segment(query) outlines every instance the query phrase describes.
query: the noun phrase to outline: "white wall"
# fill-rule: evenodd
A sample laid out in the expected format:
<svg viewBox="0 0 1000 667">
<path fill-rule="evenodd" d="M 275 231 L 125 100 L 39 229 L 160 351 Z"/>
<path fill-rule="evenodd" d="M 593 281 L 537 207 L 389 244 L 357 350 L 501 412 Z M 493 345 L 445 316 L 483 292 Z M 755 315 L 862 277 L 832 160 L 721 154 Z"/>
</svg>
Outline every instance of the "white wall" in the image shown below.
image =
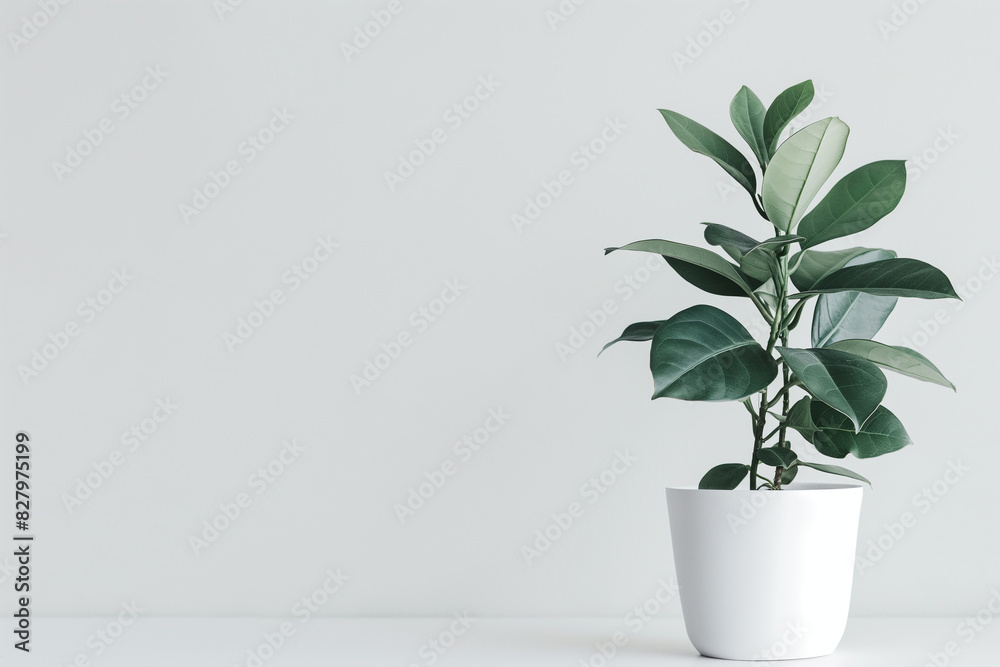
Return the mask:
<svg viewBox="0 0 1000 667">
<path fill-rule="evenodd" d="M 675 141 L 655 109 L 674 108 L 738 140 L 728 121 L 728 101 L 746 83 L 768 101 L 785 87 L 811 77 L 827 98 L 813 116 L 840 115 L 853 129 L 839 175 L 875 159 L 937 157 L 925 170 L 914 166 L 902 205 L 857 242 L 930 261 L 976 293 L 965 302 L 902 302 L 879 338 L 894 345 L 910 339 L 958 385 L 959 393 L 893 376 L 887 400 L 917 442 L 896 456 L 853 464 L 875 482 L 865 501 L 861 548 L 910 511 L 917 522 L 856 580 L 854 611 L 859 614 L 966 614 L 984 604 L 1000 577 L 997 557 L 994 336 L 1000 280 L 977 282 L 977 271 L 993 277 L 999 241 L 994 207 L 997 144 L 995 2 L 927 3 L 885 37 L 878 23 L 892 20 L 893 2 L 589 2 L 553 30 L 546 16 L 558 2 L 410 3 L 349 63 L 340 47 L 387 2 L 246 2 L 220 20 L 210 0 L 143 3 L 99 0 L 68 4 L 18 50 L 4 46 L 0 271 L 2 434 L 30 431 L 34 448 L 37 613 L 100 615 L 133 598 L 151 614 L 282 614 L 338 567 L 351 578 L 321 613 L 347 614 L 623 615 L 672 572 L 663 487 L 694 482 L 714 463 L 747 457 L 748 435 L 742 406 L 651 401 L 645 345 L 621 346 L 595 361 L 599 347 L 632 321 L 665 317 L 697 301 L 723 304 L 752 319 L 747 303 L 702 295 L 663 267 L 632 294 L 617 288 L 625 276 L 644 277 L 641 256 L 602 256 L 603 247 L 654 236 L 698 243 L 702 220 L 764 233 L 745 195 L 724 196 L 725 174 Z M 573 501 L 583 501 L 585 513 L 543 556 L 528 566 L 519 549 Z M 417 514 L 401 525 L 393 506 L 448 460 L 456 471 Z M 253 501 L 216 541 L 195 556 L 188 538 L 242 492 Z M 223 336 L 276 288 L 286 297 L 273 316 L 231 353 Z M 573 180 L 532 225 L 518 232 L 510 218 L 565 168 Z M 204 211 L 185 222 L 178 208 L 232 159 L 241 170 Z M 439 127 L 447 140 L 393 192 L 383 175 Z M 403 332 L 412 341 L 373 384 L 356 393 L 349 378 Z M 115 129 L 60 182 L 52 165 L 106 117 Z M 589 505 L 579 488 L 622 452 L 638 460 L 599 500 Z M 74 322 L 80 332 L 27 384 L 17 372 L 54 334 Z M 576 354 L 561 360 L 556 347 L 609 299 L 617 309 Z M 133 452 L 119 438 L 167 397 L 180 406 Z M 117 449 L 123 461 L 90 497 L 69 512 L 64 498 Z M 312 253 L 319 236 L 340 246 L 298 290 L 282 274 Z M 724 11 L 732 21 L 693 62 L 679 69 L 673 57 Z M 238 146 L 268 123 L 276 107 L 295 116 L 251 162 Z M 305 449 L 265 491 L 249 477 L 279 454 L 289 438 Z M 452 447 L 502 409 L 510 418 L 466 461 Z M 500 84 L 458 128 L 444 113 L 476 90 L 484 77 Z M 619 137 L 584 170 L 576 153 L 610 122 L 623 124 Z M 77 305 L 99 295 L 118 269 L 134 277 L 93 320 Z M 117 99 L 142 81 L 147 66 L 167 74 L 126 117 Z M 450 280 L 461 283 L 461 294 L 425 331 L 417 321 Z M 933 505 L 916 497 L 958 461 L 969 470 Z M 6 2 L 2 30 L 20 32 L 37 3 Z M 938 311 L 949 320 L 930 338 L 917 335 Z"/>
</svg>

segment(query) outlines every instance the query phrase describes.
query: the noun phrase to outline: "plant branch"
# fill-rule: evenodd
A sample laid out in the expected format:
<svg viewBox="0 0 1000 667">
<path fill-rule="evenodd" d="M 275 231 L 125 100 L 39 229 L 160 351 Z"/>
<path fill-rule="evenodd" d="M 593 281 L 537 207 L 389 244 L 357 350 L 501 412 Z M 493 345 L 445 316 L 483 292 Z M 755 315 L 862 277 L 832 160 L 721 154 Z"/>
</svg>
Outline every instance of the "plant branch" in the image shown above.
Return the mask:
<svg viewBox="0 0 1000 667">
<path fill-rule="evenodd" d="M 787 363 L 782 360 L 782 372 L 783 386 L 779 393 L 782 404 L 782 418 L 777 429 L 779 447 L 787 447 L 786 439 L 790 401 L 790 389 L 800 383 L 791 378 L 790 370 Z M 799 309 L 794 315 L 790 315 L 788 307 L 787 290 L 789 272 L 788 267 L 788 256 L 786 255 L 781 258 L 782 284 L 783 293 L 780 302 L 780 316 L 783 321 L 795 324 L 803 306 L 801 302 L 795 305 L 792 310 Z M 773 488 L 780 489 L 784 469 L 779 465 L 775 471 Z M 781 345 L 787 348 L 789 337 L 789 326 L 785 326 L 780 333 Z"/>
<path fill-rule="evenodd" d="M 785 383 L 774 398 L 769 402 L 767 406 L 769 409 L 779 403 L 784 397 L 787 401 L 787 393 L 790 389 L 801 385 L 800 381 L 796 379 L 791 379 Z M 787 380 L 789 376 L 787 368 L 782 360 L 781 364 L 783 369 L 783 379 Z M 781 413 L 785 418 L 787 415 L 787 404 Z M 782 341 L 785 345 L 787 337 Z"/>
<path fill-rule="evenodd" d="M 763 446 L 763 432 L 765 424 L 767 411 L 767 387 L 761 393 L 759 411 L 754 430 L 754 445 L 750 473 L 750 482 L 751 490 L 756 490 L 756 480 L 759 463 L 757 451 Z"/>
<path fill-rule="evenodd" d="M 774 488 L 771 482 L 771 480 L 766 477 L 762 475 L 758 474 L 757 477 L 762 480 L 763 480 L 765 485 L 769 488 L 772 489 Z"/>
</svg>

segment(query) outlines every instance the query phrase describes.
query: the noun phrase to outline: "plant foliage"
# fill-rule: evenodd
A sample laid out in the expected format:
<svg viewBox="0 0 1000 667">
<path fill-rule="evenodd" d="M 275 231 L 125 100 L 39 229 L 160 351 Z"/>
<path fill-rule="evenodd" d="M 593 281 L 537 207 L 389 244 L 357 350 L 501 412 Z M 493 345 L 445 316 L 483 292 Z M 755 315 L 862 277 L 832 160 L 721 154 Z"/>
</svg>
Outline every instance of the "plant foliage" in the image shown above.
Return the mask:
<svg viewBox="0 0 1000 667">
<path fill-rule="evenodd" d="M 713 305 L 695 305 L 663 320 L 633 324 L 603 349 L 621 341 L 651 341 L 649 364 L 654 381 L 653 398 L 742 402 L 751 415 L 753 448 L 749 464 L 725 463 L 708 470 L 698 485 L 704 489 L 734 489 L 748 477 L 750 488 L 779 489 L 793 481 L 800 466 L 865 482 L 865 477 L 837 465 L 799 460 L 787 438 L 795 431 L 821 455 L 842 460 L 849 454 L 864 459 L 896 451 L 912 442 L 899 419 L 882 404 L 888 382 L 882 369 L 954 389 L 938 368 L 915 350 L 872 341 L 900 298 L 959 298 L 947 277 L 933 266 L 886 249 L 861 247 L 829 251 L 815 247 L 866 230 L 895 209 L 905 190 L 906 171 L 903 160 L 883 160 L 864 165 L 841 177 L 818 202 L 814 201 L 841 162 L 850 128 L 838 118 L 827 118 L 808 124 L 781 141 L 785 129 L 812 102 L 813 84 L 810 80 L 784 90 L 767 109 L 751 89 L 742 86 L 730 104 L 730 118 L 760 171 L 759 179 L 750 159 L 720 135 L 676 111 L 659 110 L 671 131 L 689 149 L 710 158 L 747 191 L 765 227 L 748 233 L 717 223 L 705 223 L 704 240 L 725 253 L 665 240 L 642 240 L 605 251 L 628 250 L 660 254 L 681 278 L 710 294 L 748 298 L 766 324 L 767 342 L 758 342 L 739 321 Z M 800 322 L 805 306 L 814 300 L 810 347 L 790 347 L 790 335 Z M 774 469 L 765 476 L 759 468 L 763 465 Z M 805 394 L 793 403 L 793 391 Z"/>
</svg>

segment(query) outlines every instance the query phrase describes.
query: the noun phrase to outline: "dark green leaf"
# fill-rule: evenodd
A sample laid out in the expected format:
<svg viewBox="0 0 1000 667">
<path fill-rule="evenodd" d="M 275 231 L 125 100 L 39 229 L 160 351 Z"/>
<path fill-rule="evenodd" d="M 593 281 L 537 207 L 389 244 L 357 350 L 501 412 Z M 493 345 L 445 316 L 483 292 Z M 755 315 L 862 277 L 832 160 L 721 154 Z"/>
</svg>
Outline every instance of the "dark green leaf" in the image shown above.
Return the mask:
<svg viewBox="0 0 1000 667">
<path fill-rule="evenodd" d="M 778 265 L 777 255 L 781 248 L 804 238 L 796 235 L 784 235 L 765 240 L 745 253 L 739 261 L 741 270 L 747 275 L 762 281 L 770 279 L 777 273 Z"/>
<path fill-rule="evenodd" d="M 894 209 L 902 197 L 905 188 L 906 172 L 904 161 L 889 160 L 871 163 L 857 169 L 841 179 L 819 203 L 816 207 L 803 217 L 797 231 L 808 239 L 801 247 L 805 249 L 833 239 L 856 233 L 870 227 Z"/>
<path fill-rule="evenodd" d="M 813 199 L 839 163 L 844 151 L 849 133 L 849 127 L 837 118 L 827 118 L 807 126 L 793 135 L 777 149 L 763 178 L 761 193 L 762 205 L 769 221 L 779 230 L 791 233 L 795 231 L 797 226 Z"/>
<path fill-rule="evenodd" d="M 689 283 L 709 293 L 724 296 L 739 296 L 744 297 L 748 296 L 744 288 L 730 279 L 711 270 L 698 265 L 664 255 L 664 258 L 680 277 Z M 761 281 L 745 274 L 735 265 L 729 265 L 743 278 L 743 283 L 753 289 L 759 286 Z"/>
<path fill-rule="evenodd" d="M 730 463 L 716 466 L 709 470 L 700 481 L 697 488 L 701 489 L 734 490 L 749 473 L 749 466 L 742 464 Z"/>
<path fill-rule="evenodd" d="M 876 249 L 858 247 L 837 251 L 819 251 L 811 249 L 795 254 L 789 261 L 791 267 L 795 267 L 795 271 L 791 275 L 792 282 L 798 290 L 807 290 L 824 278 L 842 268 L 853 259 L 876 251 Z M 881 250 L 892 257 L 896 256 L 894 252 L 886 250 Z"/>
<path fill-rule="evenodd" d="M 834 342 L 828 347 L 850 353 L 866 359 L 879 366 L 895 371 L 904 375 L 954 389 L 954 385 L 948 380 L 943 375 L 932 362 L 915 350 L 900 346 L 891 346 L 871 340 L 859 339 L 847 339 Z"/>
<path fill-rule="evenodd" d="M 744 254 L 757 246 L 760 242 L 739 231 L 723 225 L 714 223 L 703 223 L 705 227 L 704 236 L 709 245 L 720 246 L 734 261 L 739 262 Z"/>
<path fill-rule="evenodd" d="M 887 381 L 881 370 L 874 364 L 849 353 L 822 348 L 802 349 L 778 347 L 777 350 L 795 376 L 812 396 L 831 406 L 848 417 L 857 431 L 879 406 L 887 387 Z"/>
<path fill-rule="evenodd" d="M 691 119 L 672 111 L 659 109 L 670 128 L 680 141 L 691 150 L 711 158 L 718 164 L 749 192 L 752 197 L 756 197 L 756 178 L 751 165 L 744 155 L 727 141 L 715 133 Z"/>
<path fill-rule="evenodd" d="M 798 465 L 814 469 L 822 472 L 846 477 L 863 482 L 871 486 L 871 482 L 859 474 L 849 470 L 840 466 L 799 461 Z"/>
<path fill-rule="evenodd" d="M 811 442 L 821 454 L 835 458 L 843 458 L 850 453 L 859 458 L 872 458 L 899 450 L 912 442 L 901 423 L 893 413 L 883 406 L 878 407 L 859 432 L 855 433 L 853 426 L 842 414 L 822 402 L 813 400 L 810 405 L 811 420 L 817 429 L 813 434 Z"/>
<path fill-rule="evenodd" d="M 856 292 L 840 292 L 819 295 L 814 311 L 812 326 L 812 347 L 825 347 L 838 340 L 853 338 L 872 338 L 880 329 L 896 305 L 898 297 L 878 296 Z M 874 250 L 851 258 L 845 266 L 853 266 L 895 257 L 895 253 L 885 250 Z"/>
<path fill-rule="evenodd" d="M 620 248 L 606 248 L 606 254 L 618 250 L 629 250 L 656 253 L 669 259 L 675 259 L 698 268 L 704 269 L 725 279 L 747 295 L 752 295 L 753 289 L 745 280 L 736 267 L 711 251 L 698 247 L 662 240 L 645 240 L 631 243 Z M 682 273 L 682 270 L 691 268 L 680 264 L 672 265 L 685 279 L 699 287 L 703 287 L 704 281 L 700 284 L 690 278 L 701 279 L 706 274 L 689 270 Z M 724 293 L 719 291 L 707 290 L 717 294 Z"/>
<path fill-rule="evenodd" d="M 940 270 L 919 260 L 903 258 L 894 258 L 843 268 L 827 276 L 809 289 L 788 298 L 800 298 L 805 295 L 849 291 L 857 291 L 880 296 L 895 296 L 931 299 L 944 298 L 959 298 L 949 280 Z"/>
<path fill-rule="evenodd" d="M 664 321 L 654 321 L 650 322 L 641 322 L 628 325 L 619 337 L 607 343 L 602 349 L 598 356 L 605 350 L 612 345 L 621 341 L 644 341 L 651 340 L 656 329 Z"/>
<path fill-rule="evenodd" d="M 806 81 L 787 89 L 777 96 L 765 113 L 763 124 L 763 138 L 768 150 L 769 155 L 773 155 L 777 147 L 777 142 L 788 123 L 808 107 L 814 96 L 814 89 L 812 81 Z"/>
<path fill-rule="evenodd" d="M 657 328 L 652 339 L 650 365 L 654 380 L 654 398 L 667 397 L 689 400 L 739 400 L 759 391 L 771 383 L 777 375 L 777 364 L 740 323 L 723 311 L 708 305 L 696 305 L 673 316 Z"/>
<path fill-rule="evenodd" d="M 738 92 L 730 104 L 730 114 L 732 122 L 741 136 L 748 144 L 757 158 L 762 171 L 766 168 L 769 153 L 763 134 L 764 119 L 766 111 L 760 99 L 747 87 L 743 86 Z"/>
<path fill-rule="evenodd" d="M 787 468 L 793 466 L 798 457 L 790 448 L 778 446 L 759 449 L 757 453 L 758 460 L 766 465 L 777 467 L 779 466 Z"/>
<path fill-rule="evenodd" d="M 781 483 L 783 486 L 791 484 L 795 478 L 799 469 L 797 464 L 793 466 L 784 470 L 783 471 L 781 477 Z"/>
<path fill-rule="evenodd" d="M 801 434 L 808 442 L 812 443 L 814 435 L 819 428 L 812 422 L 811 411 L 811 400 L 809 396 L 805 396 L 798 400 L 790 409 L 785 422 L 786 426 L 795 430 Z"/>
<path fill-rule="evenodd" d="M 744 274 L 762 282 L 772 279 L 774 275 L 778 274 L 778 261 L 773 252 L 769 248 L 759 246 L 745 255 L 740 261 L 740 269 Z"/>
</svg>

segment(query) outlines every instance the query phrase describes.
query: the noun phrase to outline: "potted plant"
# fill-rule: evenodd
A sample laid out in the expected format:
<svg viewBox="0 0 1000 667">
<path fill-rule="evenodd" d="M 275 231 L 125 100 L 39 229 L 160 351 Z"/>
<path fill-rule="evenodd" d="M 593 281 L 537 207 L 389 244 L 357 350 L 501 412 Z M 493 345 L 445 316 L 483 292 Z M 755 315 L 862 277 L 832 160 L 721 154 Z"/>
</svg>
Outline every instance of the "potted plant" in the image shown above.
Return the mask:
<svg viewBox="0 0 1000 667">
<path fill-rule="evenodd" d="M 650 366 L 654 382 L 653 398 L 740 402 L 748 412 L 752 441 L 748 462 L 716 465 L 702 477 L 697 488 L 667 488 L 671 533 L 686 629 L 693 644 L 705 656 L 733 659 L 805 658 L 829 654 L 836 648 L 846 626 L 862 493 L 861 485 L 793 483 L 800 468 L 807 468 L 868 483 L 860 474 L 816 458 L 875 457 L 898 450 L 912 442 L 898 418 L 881 403 L 888 385 L 883 369 L 955 389 L 930 361 L 914 350 L 872 341 L 900 297 L 959 298 L 945 274 L 920 260 L 899 257 L 891 250 L 861 247 L 822 251 L 821 244 L 866 230 L 895 208 L 904 192 L 906 172 L 903 160 L 878 161 L 859 167 L 836 182 L 815 206 L 809 207 L 842 158 L 850 129 L 838 117 L 818 120 L 780 141 L 783 131 L 813 100 L 813 84 L 809 80 L 783 91 L 767 109 L 751 90 L 743 86 L 729 105 L 732 122 L 756 158 L 760 180 L 749 160 L 727 140 L 678 112 L 659 110 L 671 130 L 687 148 L 711 158 L 746 190 L 764 226 L 744 231 L 705 222 L 704 240 L 726 254 L 666 240 L 643 240 L 605 251 L 628 250 L 659 254 L 686 281 L 714 295 L 748 299 L 765 323 L 766 341 L 757 341 L 735 317 L 712 305 L 694 305 L 664 320 L 631 324 L 615 341 L 651 341 Z M 789 338 L 813 304 L 809 347 L 793 347 Z M 791 441 L 793 432 L 813 446 L 817 455 L 800 458 Z"/>
</svg>

